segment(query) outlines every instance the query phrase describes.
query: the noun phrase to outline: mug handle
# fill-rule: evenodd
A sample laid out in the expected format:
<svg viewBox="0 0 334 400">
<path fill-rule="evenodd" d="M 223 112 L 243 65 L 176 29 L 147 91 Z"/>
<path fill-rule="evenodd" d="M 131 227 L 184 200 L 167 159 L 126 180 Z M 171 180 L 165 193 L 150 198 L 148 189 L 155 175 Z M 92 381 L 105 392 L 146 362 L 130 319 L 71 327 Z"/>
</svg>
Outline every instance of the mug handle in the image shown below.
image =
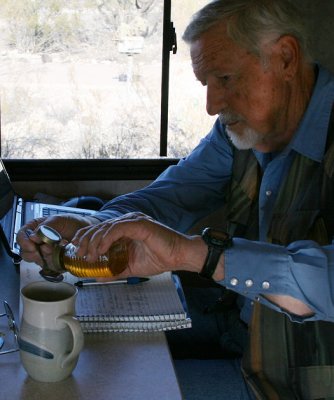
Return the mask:
<svg viewBox="0 0 334 400">
<path fill-rule="evenodd" d="M 68 363 L 72 362 L 79 354 L 83 347 L 84 343 L 84 336 L 81 327 L 80 322 L 76 318 L 71 315 L 63 315 L 56 318 L 62 321 L 70 328 L 73 338 L 73 347 L 70 353 L 65 356 L 61 363 L 61 368 L 66 367 Z"/>
</svg>

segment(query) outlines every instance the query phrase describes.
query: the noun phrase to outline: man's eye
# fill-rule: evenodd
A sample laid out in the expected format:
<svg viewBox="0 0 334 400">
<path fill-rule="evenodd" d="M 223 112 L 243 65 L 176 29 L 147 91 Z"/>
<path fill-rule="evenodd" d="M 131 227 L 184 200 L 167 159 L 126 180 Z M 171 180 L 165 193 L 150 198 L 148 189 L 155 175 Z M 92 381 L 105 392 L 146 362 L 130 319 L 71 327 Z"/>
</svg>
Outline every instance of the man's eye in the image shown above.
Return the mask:
<svg viewBox="0 0 334 400">
<path fill-rule="evenodd" d="M 224 75 L 220 77 L 220 80 L 224 82 L 226 82 L 230 80 L 230 75 Z"/>
</svg>

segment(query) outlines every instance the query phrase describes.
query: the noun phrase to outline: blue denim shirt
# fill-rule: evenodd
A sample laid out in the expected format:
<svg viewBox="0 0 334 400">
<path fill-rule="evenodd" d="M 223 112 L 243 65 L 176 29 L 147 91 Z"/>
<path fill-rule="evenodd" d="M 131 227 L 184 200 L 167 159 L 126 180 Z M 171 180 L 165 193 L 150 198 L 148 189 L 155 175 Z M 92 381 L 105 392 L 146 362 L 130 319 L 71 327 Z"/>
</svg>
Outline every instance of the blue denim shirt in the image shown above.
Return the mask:
<svg viewBox="0 0 334 400">
<path fill-rule="evenodd" d="M 266 237 L 271 218 L 274 203 L 283 177 L 287 172 L 296 151 L 320 163 L 323 158 L 326 144 L 328 125 L 334 99 L 334 76 L 318 65 L 318 76 L 310 103 L 293 138 L 284 151 L 274 155 L 253 151 L 264 171 L 259 196 L 259 241 L 251 241 L 240 238 L 233 238 L 234 246 L 225 252 L 225 278 L 221 284 L 237 292 L 246 298 L 241 314 L 244 321 L 249 321 L 253 301 L 259 301 L 275 309 L 279 308 L 266 300 L 262 295 L 269 294 L 289 295 L 301 300 L 314 310 L 314 315 L 304 319 L 290 315 L 290 318 L 297 321 L 322 319 L 334 321 L 334 244 L 322 247 L 311 241 L 300 241 L 294 242 L 285 247 L 274 245 L 266 242 Z M 227 138 L 224 126 L 217 120 L 211 131 L 187 157 L 183 159 L 175 166 L 171 166 L 148 187 L 129 194 L 120 196 L 109 202 L 95 216 L 102 220 L 111 218 L 133 211 L 141 211 L 177 230 L 185 232 L 199 220 L 222 206 L 225 188 L 230 179 L 233 159 L 232 147 Z"/>
</svg>

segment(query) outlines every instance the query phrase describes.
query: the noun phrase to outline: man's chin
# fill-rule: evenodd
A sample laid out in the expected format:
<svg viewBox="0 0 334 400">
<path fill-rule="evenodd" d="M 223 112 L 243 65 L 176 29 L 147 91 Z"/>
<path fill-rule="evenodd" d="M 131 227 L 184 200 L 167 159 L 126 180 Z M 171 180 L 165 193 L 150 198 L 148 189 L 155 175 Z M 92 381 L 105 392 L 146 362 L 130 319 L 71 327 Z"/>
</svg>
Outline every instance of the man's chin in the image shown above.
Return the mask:
<svg viewBox="0 0 334 400">
<path fill-rule="evenodd" d="M 226 131 L 232 143 L 237 149 L 242 150 L 247 150 L 253 148 L 258 144 L 260 140 L 259 135 L 258 133 L 249 129 L 244 130 L 241 134 L 234 131 L 228 127 L 227 126 Z"/>
</svg>

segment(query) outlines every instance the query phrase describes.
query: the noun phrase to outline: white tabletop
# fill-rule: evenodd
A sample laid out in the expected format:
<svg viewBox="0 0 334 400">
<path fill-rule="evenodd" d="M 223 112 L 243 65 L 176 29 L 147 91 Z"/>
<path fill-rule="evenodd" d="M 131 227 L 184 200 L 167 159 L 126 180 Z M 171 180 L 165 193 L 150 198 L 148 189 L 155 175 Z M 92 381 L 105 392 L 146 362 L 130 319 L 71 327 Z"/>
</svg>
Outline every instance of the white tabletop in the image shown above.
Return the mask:
<svg viewBox="0 0 334 400">
<path fill-rule="evenodd" d="M 81 353 L 77 366 L 70 377 L 63 381 L 56 383 L 43 383 L 37 382 L 28 377 L 20 362 L 19 352 L 0 356 L 0 400 L 51 400 L 55 399 L 68 400 L 100 400 L 128 400 L 132 399 L 169 400 L 177 400 L 182 398 L 164 332 L 154 333 L 124 333 L 90 334 L 85 335 L 85 346 Z M 10 261 L 0 253 L 0 288 L 1 298 L 7 300 L 13 309 L 15 316 L 18 316 L 19 300 L 19 277 Z M 0 318 L 0 332 L 6 325 L 6 318 Z"/>
<path fill-rule="evenodd" d="M 29 378 L 20 363 L 19 353 L 0 356 L 0 400 L 28 399 L 26 400 L 56 399 L 68 400 L 127 399 L 174 400 L 182 398 L 175 375 L 165 338 L 163 333 L 145 334 L 136 334 L 90 334 L 85 336 L 85 346 L 80 356 L 78 364 L 71 377 L 57 383 L 40 383 Z"/>
</svg>

